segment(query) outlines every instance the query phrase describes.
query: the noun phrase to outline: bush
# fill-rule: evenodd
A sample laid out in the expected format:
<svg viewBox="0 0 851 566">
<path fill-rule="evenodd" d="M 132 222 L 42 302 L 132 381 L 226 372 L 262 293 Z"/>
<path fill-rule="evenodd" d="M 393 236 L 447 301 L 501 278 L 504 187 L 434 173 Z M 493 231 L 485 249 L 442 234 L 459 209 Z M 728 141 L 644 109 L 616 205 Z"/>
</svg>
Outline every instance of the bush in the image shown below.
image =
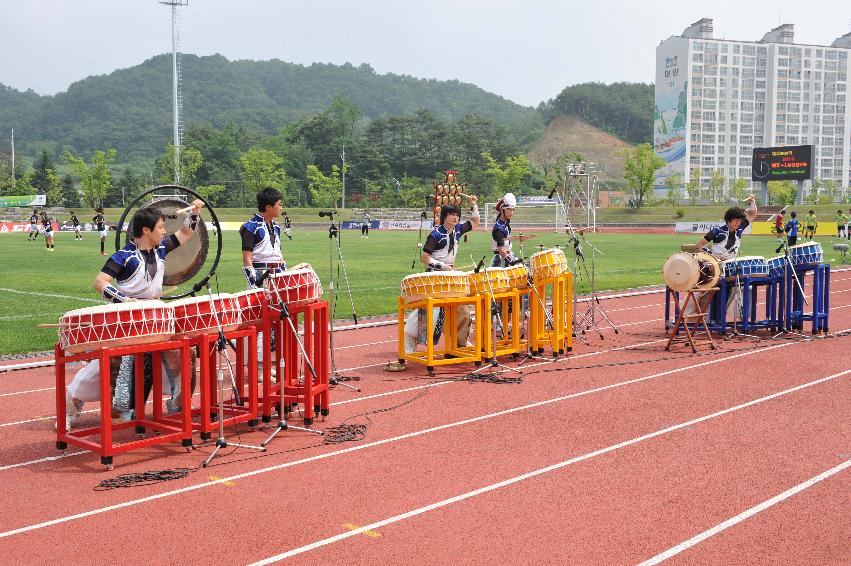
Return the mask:
<svg viewBox="0 0 851 566">
<path fill-rule="evenodd" d="M 685 215 L 685 213 L 684 209 L 680 208 L 679 208 L 675 210 L 675 217 L 678 218 L 683 218 Z"/>
</svg>

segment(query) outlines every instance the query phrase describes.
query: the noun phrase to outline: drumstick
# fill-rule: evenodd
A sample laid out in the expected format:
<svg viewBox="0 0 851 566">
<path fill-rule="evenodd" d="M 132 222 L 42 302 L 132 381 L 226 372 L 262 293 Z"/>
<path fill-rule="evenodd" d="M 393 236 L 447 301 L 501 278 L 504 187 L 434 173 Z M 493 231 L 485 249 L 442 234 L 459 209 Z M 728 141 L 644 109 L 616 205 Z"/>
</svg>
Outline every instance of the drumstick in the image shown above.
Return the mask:
<svg viewBox="0 0 851 566">
<path fill-rule="evenodd" d="M 175 210 L 176 215 L 177 214 L 188 213 L 193 211 L 195 207 L 191 205 L 190 206 L 180 209 Z"/>
<path fill-rule="evenodd" d="M 37 328 L 57 328 L 66 326 L 58 323 L 43 323 L 37 325 Z"/>
</svg>

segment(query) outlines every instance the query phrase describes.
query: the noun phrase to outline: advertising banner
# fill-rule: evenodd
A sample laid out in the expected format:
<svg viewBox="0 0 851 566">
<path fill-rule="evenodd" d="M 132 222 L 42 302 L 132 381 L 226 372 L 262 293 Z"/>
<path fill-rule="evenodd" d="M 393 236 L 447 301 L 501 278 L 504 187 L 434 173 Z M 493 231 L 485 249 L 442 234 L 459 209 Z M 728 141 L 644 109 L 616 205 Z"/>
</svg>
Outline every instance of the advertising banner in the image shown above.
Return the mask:
<svg viewBox="0 0 851 566">
<path fill-rule="evenodd" d="M 0 222 L 0 233 L 28 233 L 30 230 L 30 226 L 29 222 Z M 54 222 L 52 223 L 54 231 L 60 230 L 58 223 Z M 41 228 L 41 224 L 39 222 L 39 229 Z"/>
<path fill-rule="evenodd" d="M 720 221 L 710 221 L 708 222 L 677 222 L 674 231 L 678 233 L 693 233 L 701 235 L 706 234 L 710 229 L 724 225 L 724 222 Z M 749 226 L 744 230 L 744 234 L 750 234 L 752 231 L 752 226 Z"/>
<path fill-rule="evenodd" d="M 361 221 L 344 221 L 340 224 L 342 229 L 352 229 L 359 230 L 367 222 Z M 381 222 L 377 220 L 372 220 L 368 222 L 370 229 L 379 229 Z"/>
<path fill-rule="evenodd" d="M 654 152 L 666 162 L 657 172 L 654 179 L 654 187 L 662 188 L 668 176 L 676 174 L 685 182 L 686 172 L 688 105 L 688 86 L 686 78 L 689 62 L 688 39 L 680 37 L 671 37 L 658 46 L 656 52 L 655 108 L 654 113 Z"/>
<path fill-rule="evenodd" d="M 0 208 L 17 207 L 44 206 L 46 205 L 46 195 L 24 195 L 20 196 L 4 196 L 0 197 Z"/>
<path fill-rule="evenodd" d="M 424 230 L 431 230 L 433 226 L 433 223 L 431 219 L 427 219 L 422 222 L 418 220 L 404 221 L 380 221 L 379 229 L 398 230 L 415 230 L 420 228 L 421 225 Z"/>
</svg>

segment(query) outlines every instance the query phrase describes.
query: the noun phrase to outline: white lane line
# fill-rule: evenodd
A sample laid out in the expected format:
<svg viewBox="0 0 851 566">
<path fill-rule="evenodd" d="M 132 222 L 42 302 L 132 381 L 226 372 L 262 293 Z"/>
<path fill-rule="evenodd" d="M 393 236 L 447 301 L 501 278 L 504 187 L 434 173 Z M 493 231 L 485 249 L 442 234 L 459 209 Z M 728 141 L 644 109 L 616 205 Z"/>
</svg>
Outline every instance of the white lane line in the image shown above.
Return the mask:
<svg viewBox="0 0 851 566">
<path fill-rule="evenodd" d="M 65 295 L 27 291 L 9 288 L 0 288 L 0 291 L 5 292 L 19 294 L 38 296 L 45 297 L 66 299 L 99 304 L 103 304 L 103 300 L 101 300 L 87 298 Z"/>
<path fill-rule="evenodd" d="M 372 442 L 354 446 L 301 459 L 254 470 L 157 494 L 26 526 L 0 533 L 0 538 L 4 538 L 128 507 L 176 495 L 194 491 L 228 481 L 233 481 L 347 454 L 424 435 L 523 411 L 622 387 L 715 364 L 749 356 L 768 351 L 790 346 L 799 342 L 786 342 L 765 348 L 741 353 L 680 368 L 673 369 L 643 377 L 595 388 L 471 418 L 428 428 Z"/>
<path fill-rule="evenodd" d="M 583 461 L 599 456 L 697 424 L 716 418 L 817 385 L 850 374 L 851 370 L 845 371 L 756 399 L 663 429 L 627 440 L 592 452 L 587 453 L 495 483 L 397 515 L 296 548 L 291 550 L 253 563 L 249 566 L 263 566 L 355 536 L 369 530 L 376 530 L 388 525 L 486 493 L 523 481 L 552 472 Z M 846 465 L 851 464 L 850 460 Z"/>
<path fill-rule="evenodd" d="M 35 389 L 30 390 L 20 391 L 0 394 L 0 397 L 12 396 L 31 393 L 47 391 L 51 391 L 55 390 L 55 387 L 51 387 L 47 388 Z"/>
<path fill-rule="evenodd" d="M 826 479 L 851 467 L 851 459 L 840 464 L 781 493 L 683 542 L 639 564 L 639 566 L 651 566 L 662 562 L 689 548 L 751 517 Z"/>
<path fill-rule="evenodd" d="M 357 348 L 369 346 L 378 345 L 397 342 L 397 339 L 393 339 L 391 340 L 387 340 L 368 343 L 358 344 L 346 346 L 339 346 L 335 347 L 335 350 L 349 349 L 353 348 Z"/>
<path fill-rule="evenodd" d="M 68 452 L 54 456 L 50 456 L 35 460 L 0 466 L 0 471 L 2 471 L 35 464 L 53 461 L 65 458 L 86 454 L 90 454 L 90 452 L 84 451 L 78 452 Z"/>
</svg>

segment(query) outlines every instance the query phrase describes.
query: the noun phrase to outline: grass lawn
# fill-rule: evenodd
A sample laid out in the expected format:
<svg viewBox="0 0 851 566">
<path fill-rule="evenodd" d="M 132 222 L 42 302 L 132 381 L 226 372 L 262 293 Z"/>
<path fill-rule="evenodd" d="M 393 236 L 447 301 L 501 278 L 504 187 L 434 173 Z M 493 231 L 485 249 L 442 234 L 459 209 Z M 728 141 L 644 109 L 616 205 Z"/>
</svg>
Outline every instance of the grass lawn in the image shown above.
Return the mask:
<svg viewBox="0 0 851 566">
<path fill-rule="evenodd" d="M 0 256 L 3 268 L 0 272 L 0 355 L 50 350 L 56 340 L 56 329 L 38 329 L 36 324 L 56 321 L 69 310 L 103 303 L 90 285 L 106 258 L 99 255 L 99 241 L 95 233 L 86 233 L 82 242 L 74 241 L 72 233 L 56 233 L 56 252 L 47 252 L 42 238 L 28 243 L 24 234 L 0 234 Z M 360 317 L 395 312 L 401 279 L 409 273 L 423 271 L 419 260 L 413 271 L 410 264 L 415 256 L 418 232 L 373 231 L 368 239 L 361 239 L 359 231 L 348 231 L 342 234 L 342 248 L 356 314 Z M 693 235 L 606 234 L 588 236 L 605 256 L 595 256 L 597 289 L 622 289 L 661 283 L 661 269 L 666 257 L 679 250 L 680 244 L 697 240 Z M 326 231 L 296 231 L 293 241 L 283 240 L 283 253 L 289 265 L 309 262 L 320 276 L 327 296 L 329 269 L 329 239 Z M 233 292 L 244 290 L 238 232 L 224 232 L 224 242 L 218 276 L 213 282 L 214 291 Z M 469 243 L 461 243 L 458 265 L 466 271 L 484 255 L 491 256 L 489 232 L 480 231 L 469 235 Z M 774 237 L 753 236 L 745 238 L 741 255 L 774 256 L 775 241 Z M 337 295 L 336 318 L 351 318 L 352 310 L 341 271 L 338 280 L 335 269 Z M 525 244 L 526 257 L 538 250 L 538 244 L 565 246 L 566 238 L 564 234 L 543 233 Z M 821 237 L 826 259 L 838 265 L 840 254 L 832 250 L 829 237 Z M 583 245 L 589 271 L 592 250 Z M 587 291 L 588 285 L 582 280 L 578 287 L 580 292 Z M 333 249 L 334 263 L 338 264 L 336 244 Z M 114 233 L 110 233 L 107 250 L 114 241 Z"/>
</svg>

